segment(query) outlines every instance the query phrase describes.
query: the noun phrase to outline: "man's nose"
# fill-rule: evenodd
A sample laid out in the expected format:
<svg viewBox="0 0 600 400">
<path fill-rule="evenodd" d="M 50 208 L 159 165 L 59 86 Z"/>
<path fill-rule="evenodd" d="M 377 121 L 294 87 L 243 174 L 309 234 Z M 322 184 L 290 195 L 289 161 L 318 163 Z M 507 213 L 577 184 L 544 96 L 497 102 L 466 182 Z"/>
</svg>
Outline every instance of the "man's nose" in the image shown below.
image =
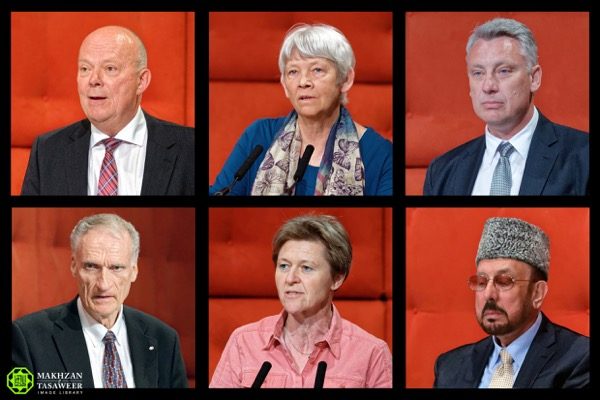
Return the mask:
<svg viewBox="0 0 600 400">
<path fill-rule="evenodd" d="M 493 279 L 489 279 L 485 288 L 483 292 L 486 300 L 492 299 L 496 300 L 498 296 L 498 290 L 495 285 Z"/>
<path fill-rule="evenodd" d="M 100 69 L 92 69 L 90 73 L 89 81 L 89 85 L 92 86 L 98 86 L 102 84 L 102 78 Z"/>
<path fill-rule="evenodd" d="M 98 277 L 97 284 L 98 287 L 103 290 L 108 289 L 110 285 L 110 273 L 107 268 L 102 267 L 100 270 L 100 273 Z"/>
<path fill-rule="evenodd" d="M 498 82 L 496 78 L 492 75 L 486 75 L 484 78 L 483 82 L 482 89 L 485 93 L 494 93 L 498 91 Z"/>
</svg>

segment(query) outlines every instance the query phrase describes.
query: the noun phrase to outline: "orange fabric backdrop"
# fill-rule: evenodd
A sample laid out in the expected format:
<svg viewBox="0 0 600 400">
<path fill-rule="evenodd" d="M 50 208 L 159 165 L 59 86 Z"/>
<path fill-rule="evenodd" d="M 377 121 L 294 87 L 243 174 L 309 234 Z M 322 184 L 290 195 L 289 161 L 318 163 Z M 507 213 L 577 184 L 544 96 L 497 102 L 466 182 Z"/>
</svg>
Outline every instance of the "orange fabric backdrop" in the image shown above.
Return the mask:
<svg viewBox="0 0 600 400">
<path fill-rule="evenodd" d="M 392 209 L 370 208 L 297 209 L 299 208 L 210 208 L 209 216 L 209 381 L 227 341 L 234 329 L 240 326 L 280 312 L 282 307 L 277 296 L 274 278 L 274 267 L 271 257 L 271 240 L 276 231 L 287 219 L 311 212 L 336 216 L 348 231 L 353 247 L 353 260 L 349 277 L 335 295 L 334 301 L 343 318 L 350 320 L 381 339 L 385 340 L 392 349 L 392 250 Z"/>
<path fill-rule="evenodd" d="M 471 139 L 483 134 L 485 124 L 474 114 L 470 100 L 465 58 L 465 49 L 467 40 L 475 26 L 495 17 L 514 18 L 524 23 L 531 29 L 538 44 L 539 62 L 542 68 L 542 85 L 535 97 L 535 104 L 544 115 L 554 122 L 589 132 L 589 12 L 508 12 L 502 13 L 480 12 L 408 12 L 406 18 L 406 195 L 421 195 L 427 167 L 433 158 Z"/>
<path fill-rule="evenodd" d="M 78 51 L 82 41 L 92 31 L 104 25 L 119 25 L 127 27 L 139 35 L 146 47 L 148 55 L 148 66 L 152 73 L 152 79 L 149 87 L 143 96 L 142 106 L 147 112 L 158 118 L 193 127 L 195 123 L 194 86 L 194 13 L 176 12 L 14 12 L 11 16 L 11 194 L 16 195 L 20 193 L 31 146 L 35 137 L 85 118 L 80 106 L 76 83 Z"/>
<path fill-rule="evenodd" d="M 474 294 L 467 286 L 467 278 L 475 272 L 475 259 L 485 219 L 496 216 L 521 218 L 542 228 L 549 237 L 551 258 L 549 277 L 549 292 L 541 308 L 552 321 L 586 335 L 590 332 L 589 311 L 590 307 L 589 274 L 590 228 L 589 209 L 581 208 L 409 208 L 407 212 L 406 232 L 406 383 L 408 388 L 432 387 L 434 379 L 433 368 L 436 357 L 441 353 L 464 344 L 475 342 L 486 336 L 477 323 L 474 314 Z"/>
<path fill-rule="evenodd" d="M 286 32 L 296 23 L 325 23 L 335 26 L 345 34 L 353 48 L 356 59 L 356 74 L 354 86 L 350 91 L 348 108 L 356 122 L 373 128 L 387 138 L 392 139 L 392 13 L 387 12 L 210 12 L 209 17 L 209 183 L 213 182 L 237 140 L 247 126 L 257 119 L 285 116 L 293 109 L 279 82 L 278 55 Z"/>
<path fill-rule="evenodd" d="M 141 208 L 93 208 L 14 208 L 12 214 L 12 318 L 16 319 L 26 314 L 73 300 L 77 293 L 76 283 L 69 270 L 71 256 L 69 236 L 76 223 L 85 216 L 103 212 L 116 213 L 133 224 L 140 234 L 140 251 L 138 279 L 132 285 L 126 304 L 155 316 L 176 329 L 179 335 L 190 386 L 195 387 L 195 223 L 195 210 L 190 208 L 159 209 Z"/>
</svg>

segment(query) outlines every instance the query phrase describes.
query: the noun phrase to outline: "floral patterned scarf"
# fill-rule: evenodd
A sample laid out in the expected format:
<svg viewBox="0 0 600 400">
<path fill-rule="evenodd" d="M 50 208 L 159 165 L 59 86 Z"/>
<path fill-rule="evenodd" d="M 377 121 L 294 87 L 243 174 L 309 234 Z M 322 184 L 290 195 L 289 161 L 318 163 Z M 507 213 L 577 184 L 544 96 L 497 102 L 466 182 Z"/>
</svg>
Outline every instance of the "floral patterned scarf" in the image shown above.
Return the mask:
<svg viewBox="0 0 600 400">
<path fill-rule="evenodd" d="M 317 177 L 314 195 L 326 195 L 359 196 L 364 194 L 364 167 L 360 153 L 358 133 L 349 113 L 343 105 L 340 109 L 340 116 L 331 129 L 328 137 Z M 292 111 L 277 134 L 260 166 L 252 188 L 251 195 L 280 195 L 289 191 L 293 184 L 293 176 L 296 171 L 302 146 L 302 141 L 297 121 L 297 113 Z"/>
</svg>

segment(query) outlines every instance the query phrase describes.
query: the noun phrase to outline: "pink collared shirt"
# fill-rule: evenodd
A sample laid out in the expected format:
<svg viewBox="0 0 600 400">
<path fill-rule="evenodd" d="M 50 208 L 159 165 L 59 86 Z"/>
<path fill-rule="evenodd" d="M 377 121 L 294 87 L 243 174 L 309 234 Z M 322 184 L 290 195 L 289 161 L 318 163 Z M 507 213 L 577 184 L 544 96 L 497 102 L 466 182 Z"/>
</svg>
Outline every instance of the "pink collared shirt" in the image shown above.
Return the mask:
<svg viewBox="0 0 600 400">
<path fill-rule="evenodd" d="M 236 329 L 229 338 L 210 383 L 209 388 L 246 388 L 251 386 L 264 361 L 268 361 L 273 365 L 260 388 L 314 388 L 317 366 L 320 361 L 326 361 L 327 367 L 323 388 L 392 388 L 392 358 L 387 344 L 349 321 L 342 319 L 334 305 L 331 326 L 323 341 L 316 344 L 303 371 L 298 372 L 291 355 L 281 339 L 286 314 L 285 310 L 278 315 L 267 317 L 257 322 L 246 325 Z"/>
</svg>

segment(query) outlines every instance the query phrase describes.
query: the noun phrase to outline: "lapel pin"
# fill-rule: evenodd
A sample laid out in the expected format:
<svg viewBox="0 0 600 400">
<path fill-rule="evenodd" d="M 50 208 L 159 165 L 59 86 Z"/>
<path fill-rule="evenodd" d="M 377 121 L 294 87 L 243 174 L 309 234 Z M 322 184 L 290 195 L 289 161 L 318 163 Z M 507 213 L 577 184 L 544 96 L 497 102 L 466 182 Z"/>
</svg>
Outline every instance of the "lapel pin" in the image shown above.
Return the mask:
<svg viewBox="0 0 600 400">
<path fill-rule="evenodd" d="M 154 346 L 150 346 L 149 349 L 151 351 L 155 350 L 154 349 Z"/>
</svg>

